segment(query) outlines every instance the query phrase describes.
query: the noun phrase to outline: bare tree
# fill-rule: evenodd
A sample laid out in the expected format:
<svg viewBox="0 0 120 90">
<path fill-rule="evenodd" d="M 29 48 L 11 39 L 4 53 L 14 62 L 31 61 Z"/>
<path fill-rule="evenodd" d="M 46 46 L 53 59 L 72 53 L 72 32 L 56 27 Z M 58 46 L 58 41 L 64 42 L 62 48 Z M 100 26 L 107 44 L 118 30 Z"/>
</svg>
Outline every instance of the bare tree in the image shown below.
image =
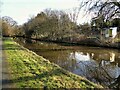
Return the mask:
<svg viewBox="0 0 120 90">
<path fill-rule="evenodd" d="M 109 20 L 113 18 L 117 18 L 115 17 L 120 18 L 120 1 L 118 0 L 88 0 L 84 2 L 81 2 L 81 6 L 79 6 L 85 9 L 83 10 L 87 12 L 85 13 L 89 13 L 93 12 L 95 15 L 94 19 L 95 18 L 98 18 L 102 16 L 106 17 L 104 19 L 105 21 Z"/>
<path fill-rule="evenodd" d="M 2 16 L 2 20 L 7 23 L 11 26 L 16 26 L 17 24 L 17 22 L 12 19 L 12 18 L 8 16 L 4 16 L 3 18 Z"/>
</svg>

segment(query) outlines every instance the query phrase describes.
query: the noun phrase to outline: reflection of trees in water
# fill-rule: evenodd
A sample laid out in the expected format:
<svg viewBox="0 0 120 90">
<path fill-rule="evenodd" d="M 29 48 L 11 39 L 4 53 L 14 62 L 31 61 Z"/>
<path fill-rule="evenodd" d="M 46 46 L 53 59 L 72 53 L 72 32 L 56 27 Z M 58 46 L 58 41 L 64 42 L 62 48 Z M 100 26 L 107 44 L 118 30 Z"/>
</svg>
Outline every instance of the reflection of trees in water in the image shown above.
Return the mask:
<svg viewBox="0 0 120 90">
<path fill-rule="evenodd" d="M 109 85 L 109 88 L 116 88 L 118 90 L 120 89 L 120 75 L 119 75 L 112 84 Z"/>
<path fill-rule="evenodd" d="M 67 51 L 70 53 L 65 54 L 67 53 L 61 53 L 60 56 L 63 55 L 65 55 L 65 59 L 64 60 L 63 59 L 61 63 L 62 65 L 61 66 L 68 70 L 72 72 L 79 67 L 76 65 L 77 62 L 75 58 L 75 51 L 72 51 L 72 54 L 71 51 Z M 66 58 L 66 56 L 67 56 L 67 57 Z M 58 62 L 58 64 L 59 64 L 59 63 Z"/>
<path fill-rule="evenodd" d="M 84 61 L 79 61 L 76 66 L 79 67 L 76 69 L 80 68 L 79 69 L 76 73 L 80 75 L 84 76 L 90 80 L 94 82 L 96 82 L 103 85 L 107 85 L 107 86 L 111 84 L 111 82 L 113 82 L 115 78 L 119 76 L 116 71 L 118 71 L 115 69 L 119 68 L 118 65 L 118 64 L 111 65 L 111 63 L 115 62 L 115 55 L 112 53 L 110 53 L 111 57 L 110 55 L 110 60 L 101 60 L 98 58 L 99 60 L 98 61 L 90 60 L 86 61 L 82 60 Z M 89 53 L 91 54 L 87 53 L 80 53 L 89 57 L 93 57 L 96 55 L 93 53 Z M 71 58 L 73 58 L 77 60 L 75 52 L 71 54 Z M 98 56 L 100 56 L 99 54 Z"/>
<path fill-rule="evenodd" d="M 120 68 L 120 57 L 119 59 L 120 56 L 115 54 L 115 52 L 111 52 L 113 51 L 109 52 L 104 53 L 103 51 L 103 53 L 99 52 L 93 53 L 89 53 L 90 58 L 100 63 L 102 61 L 105 63 L 103 64 L 107 64 L 108 63 L 114 65 L 118 65 Z M 86 53 L 87 53 L 87 52 L 86 51 Z"/>
<path fill-rule="evenodd" d="M 55 63 L 65 68 L 65 69 L 85 77 L 92 81 L 97 82 L 104 85 L 110 85 L 113 80 L 114 82 L 114 78 L 117 78 L 119 76 L 120 70 L 119 70 L 117 75 L 116 69 L 120 67 L 120 58 L 119 53 L 115 53 L 117 52 L 113 50 L 108 51 L 104 49 L 104 50 L 92 48 L 88 49 L 90 48 L 81 47 L 76 49 L 69 50 L 70 48 L 64 46 L 60 46 L 56 44 L 51 44 L 42 42 L 32 43 L 28 44 L 30 43 L 25 42 L 24 38 L 23 40 L 19 41 L 24 43 L 22 45 L 34 51 L 38 54 L 50 60 L 50 61 Z M 87 57 L 86 62 L 84 58 L 82 59 L 84 60 L 80 61 L 85 55 L 86 59 Z M 78 55 L 81 57 L 76 58 L 76 55 Z M 33 50 L 34 48 L 36 50 Z M 72 48 L 74 48 L 73 46 Z M 79 54 L 76 54 L 77 53 Z"/>
<path fill-rule="evenodd" d="M 115 53 L 111 52 L 110 53 L 110 62 L 115 62 Z"/>
<path fill-rule="evenodd" d="M 107 86 L 111 84 L 111 83 L 114 79 L 114 75 L 111 74 L 115 72 L 110 73 L 109 69 L 112 69 L 112 66 L 111 68 L 109 67 L 105 67 L 101 66 L 97 65 L 99 66 L 95 65 L 95 63 L 90 63 L 89 61 L 89 64 L 88 64 L 84 62 L 80 61 L 79 64 L 80 67 L 78 68 L 82 70 L 79 70 L 83 73 L 81 74 L 84 74 L 85 77 L 94 82 L 96 82 L 103 85 L 107 85 Z"/>
</svg>

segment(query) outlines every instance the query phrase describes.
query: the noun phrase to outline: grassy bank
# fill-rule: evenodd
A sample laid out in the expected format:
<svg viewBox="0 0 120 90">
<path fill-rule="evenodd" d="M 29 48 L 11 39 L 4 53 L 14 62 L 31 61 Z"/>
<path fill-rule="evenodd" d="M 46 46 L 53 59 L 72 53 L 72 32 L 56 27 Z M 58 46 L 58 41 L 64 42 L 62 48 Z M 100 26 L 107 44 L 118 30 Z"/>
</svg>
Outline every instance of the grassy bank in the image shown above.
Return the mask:
<svg viewBox="0 0 120 90">
<path fill-rule="evenodd" d="M 10 83 L 14 83 L 15 86 L 19 88 L 27 87 L 32 88 L 102 88 L 101 86 L 93 83 L 84 78 L 71 73 L 59 67 L 58 65 L 51 63 L 47 60 L 40 56 L 39 56 L 33 52 L 21 46 L 16 43 L 11 39 L 10 38 L 8 39 L 4 39 L 4 51 L 6 56 L 7 56 L 6 58 L 8 62 L 9 66 L 9 68 L 11 75 L 10 74 L 11 78 Z"/>
</svg>

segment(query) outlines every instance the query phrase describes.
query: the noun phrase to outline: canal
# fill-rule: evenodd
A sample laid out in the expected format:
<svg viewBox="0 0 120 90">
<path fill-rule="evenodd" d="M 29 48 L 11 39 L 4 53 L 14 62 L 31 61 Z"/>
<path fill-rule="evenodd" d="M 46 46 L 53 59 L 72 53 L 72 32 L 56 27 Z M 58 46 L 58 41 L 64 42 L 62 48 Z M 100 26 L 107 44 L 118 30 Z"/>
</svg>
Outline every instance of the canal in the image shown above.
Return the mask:
<svg viewBox="0 0 120 90">
<path fill-rule="evenodd" d="M 86 78 L 93 82 L 100 84 L 104 86 L 109 86 L 114 87 L 115 85 L 118 86 L 120 82 L 118 82 L 119 80 L 117 80 L 119 76 L 119 78 L 120 80 L 120 50 L 116 49 L 105 48 L 97 47 L 79 46 L 62 44 L 58 44 L 38 41 L 33 40 L 31 41 L 26 40 L 22 38 L 21 39 L 17 39 L 14 41 L 16 41 L 23 46 L 33 51 L 39 55 L 42 56 L 50 61 L 50 62 L 58 64 L 61 67 L 71 72 Z"/>
</svg>

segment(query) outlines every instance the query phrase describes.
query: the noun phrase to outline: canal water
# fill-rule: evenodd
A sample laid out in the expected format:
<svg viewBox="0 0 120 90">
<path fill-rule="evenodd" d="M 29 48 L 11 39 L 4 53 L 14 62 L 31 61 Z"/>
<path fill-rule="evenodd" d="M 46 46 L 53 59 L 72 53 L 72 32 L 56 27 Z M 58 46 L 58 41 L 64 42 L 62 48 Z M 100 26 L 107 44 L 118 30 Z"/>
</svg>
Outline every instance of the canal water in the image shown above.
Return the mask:
<svg viewBox="0 0 120 90">
<path fill-rule="evenodd" d="M 118 86 L 120 82 L 119 83 L 118 77 L 120 80 L 120 50 L 116 49 L 103 48 L 99 47 L 94 47 L 80 46 L 76 46 L 63 44 L 59 44 L 44 42 L 36 41 L 34 40 L 30 41 L 20 38 L 22 39 L 16 39 L 17 42 L 23 46 L 33 51 L 39 55 L 42 56 L 50 61 L 50 62 L 58 64 L 61 67 L 71 72 L 84 77 L 88 79 L 93 82 L 100 84 L 104 86 L 112 86 L 110 87 Z"/>
</svg>

